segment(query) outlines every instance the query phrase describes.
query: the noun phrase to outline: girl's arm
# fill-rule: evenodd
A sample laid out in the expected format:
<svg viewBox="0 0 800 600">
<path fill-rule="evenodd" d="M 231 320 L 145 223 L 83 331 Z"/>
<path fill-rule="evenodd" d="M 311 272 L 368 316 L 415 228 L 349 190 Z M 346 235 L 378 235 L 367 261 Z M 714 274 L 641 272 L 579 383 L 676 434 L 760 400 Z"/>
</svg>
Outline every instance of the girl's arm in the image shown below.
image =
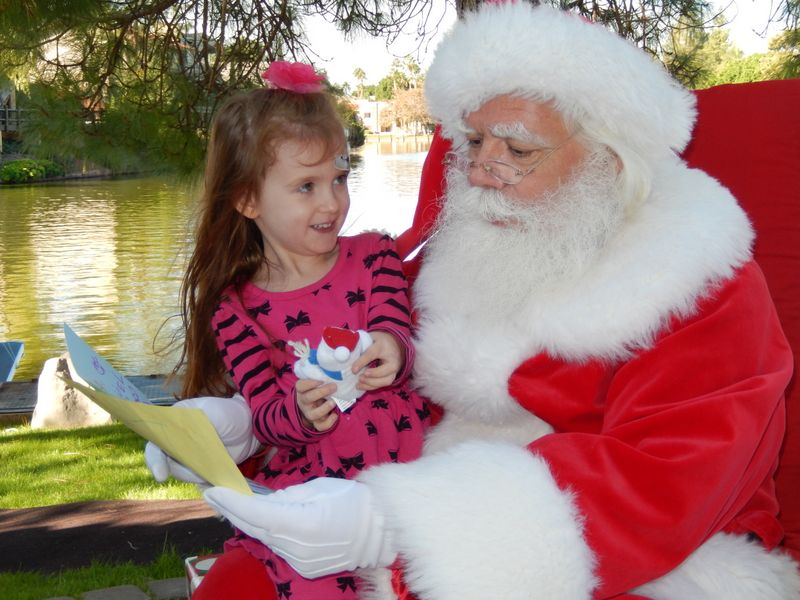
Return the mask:
<svg viewBox="0 0 800 600">
<path fill-rule="evenodd" d="M 408 286 L 402 268 L 402 264 L 393 239 L 388 235 L 380 238 L 373 251 L 365 259 L 365 266 L 370 272 L 371 289 L 367 314 L 367 328 L 375 342 L 353 366 L 355 372 L 376 359 L 380 364 L 363 372 L 359 385 L 359 389 L 375 389 L 393 384 L 403 383 L 411 373 L 414 359 L 414 348 L 411 342 L 410 323 L 411 314 L 409 305 Z"/>
<path fill-rule="evenodd" d="M 273 362 L 282 360 L 282 353 L 239 304 L 229 298 L 220 304 L 212 319 L 212 323 L 221 357 L 234 383 L 246 400 L 252 412 L 254 434 L 261 442 L 278 447 L 299 447 L 316 440 L 321 434 L 312 427 L 306 425 L 299 411 L 295 396 L 293 380 L 288 390 L 281 386 L 281 376 L 294 377 L 284 370 L 291 367 Z"/>
</svg>

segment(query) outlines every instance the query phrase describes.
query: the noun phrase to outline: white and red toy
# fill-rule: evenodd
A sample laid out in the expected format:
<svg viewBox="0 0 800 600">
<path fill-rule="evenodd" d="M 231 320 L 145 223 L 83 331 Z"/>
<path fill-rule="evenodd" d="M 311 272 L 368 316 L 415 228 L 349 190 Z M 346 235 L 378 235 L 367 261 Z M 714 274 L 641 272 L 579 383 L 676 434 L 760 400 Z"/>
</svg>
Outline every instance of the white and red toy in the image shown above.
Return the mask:
<svg viewBox="0 0 800 600">
<path fill-rule="evenodd" d="M 311 379 L 327 383 L 336 382 L 337 390 L 331 397 L 342 412 L 347 411 L 364 392 L 355 388 L 360 374 L 352 372 L 351 366 L 373 342 L 369 333 L 363 330 L 356 331 L 335 327 L 326 327 L 323 331 L 322 338 L 316 350 L 311 348 L 307 339 L 302 342 L 288 342 L 298 359 L 294 364 L 293 371 L 299 379 Z"/>
</svg>

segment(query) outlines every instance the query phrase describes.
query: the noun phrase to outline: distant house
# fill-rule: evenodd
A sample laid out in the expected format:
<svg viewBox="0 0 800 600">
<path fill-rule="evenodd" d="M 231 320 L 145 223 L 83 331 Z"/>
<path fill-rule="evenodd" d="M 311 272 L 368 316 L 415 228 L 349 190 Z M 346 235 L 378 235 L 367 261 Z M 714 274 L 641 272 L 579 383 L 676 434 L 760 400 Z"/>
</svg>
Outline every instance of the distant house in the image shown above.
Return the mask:
<svg viewBox="0 0 800 600">
<path fill-rule="evenodd" d="M 10 126 L 10 120 L 12 116 L 9 112 L 16 108 L 16 98 L 15 89 L 9 85 L 5 87 L 0 86 L 0 154 L 3 154 L 3 134 L 15 129 Z"/>
<path fill-rule="evenodd" d="M 390 103 L 371 99 L 361 99 L 355 98 L 352 100 L 356 107 L 357 112 L 362 122 L 369 133 L 379 133 L 382 131 L 389 131 L 391 126 L 381 127 L 381 115 L 384 111 L 389 110 Z"/>
<path fill-rule="evenodd" d="M 9 86 L 7 87 L 0 86 L 0 108 L 12 109 L 16 108 L 16 98 L 15 89 Z"/>
</svg>

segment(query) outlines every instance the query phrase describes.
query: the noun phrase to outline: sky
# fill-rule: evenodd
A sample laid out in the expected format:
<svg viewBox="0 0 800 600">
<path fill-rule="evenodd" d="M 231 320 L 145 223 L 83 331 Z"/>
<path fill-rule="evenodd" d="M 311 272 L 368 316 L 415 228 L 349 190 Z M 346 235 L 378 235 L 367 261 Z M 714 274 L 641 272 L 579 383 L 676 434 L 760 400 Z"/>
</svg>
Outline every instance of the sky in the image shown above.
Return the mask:
<svg viewBox="0 0 800 600">
<path fill-rule="evenodd" d="M 773 12 L 778 4 L 779 0 L 715 0 L 714 5 L 724 9 L 724 14 L 730 22 L 730 40 L 747 55 L 754 53 L 766 52 L 769 39 L 783 29 L 780 25 L 772 24 L 765 35 L 758 35 L 764 33 L 771 12 Z"/>
<path fill-rule="evenodd" d="M 436 47 L 442 36 L 456 20 L 455 8 L 444 0 L 434 0 L 425 43 L 420 43 L 415 32 L 402 35 L 388 49 L 384 40 L 361 34 L 354 42 L 347 42 L 333 25 L 318 17 L 307 20 L 305 30 L 313 48 L 320 56 L 314 61 L 318 67 L 326 70 L 332 83 L 341 84 L 347 82 L 354 89 L 358 83 L 352 72 L 357 68 L 363 69 L 366 75 L 365 84 L 376 84 L 389 73 L 393 58 L 401 58 L 410 53 L 425 70 L 430 63 Z M 731 41 L 747 55 L 758 52 L 766 52 L 768 40 L 780 30 L 773 25 L 764 37 L 757 35 L 764 32 L 770 13 L 779 0 L 714 0 L 714 4 L 721 9 L 730 21 Z M 434 31 L 434 26 L 441 17 L 438 29 Z"/>
<path fill-rule="evenodd" d="M 448 31 L 456 19 L 455 7 L 443 0 L 433 0 L 428 25 L 428 30 L 424 40 L 417 39 L 415 29 L 408 26 L 409 32 L 402 35 L 388 48 L 384 39 L 374 38 L 362 33 L 354 42 L 347 42 L 334 26 L 318 16 L 305 21 L 305 31 L 312 47 L 319 55 L 319 59 L 315 59 L 315 66 L 326 69 L 330 81 L 335 84 L 350 83 L 352 89 L 359 83 L 352 74 L 356 68 L 361 68 L 366 74 L 365 84 L 376 84 L 390 72 L 392 59 L 403 58 L 410 53 L 425 71 L 431 62 L 435 48 L 444 32 Z"/>
</svg>

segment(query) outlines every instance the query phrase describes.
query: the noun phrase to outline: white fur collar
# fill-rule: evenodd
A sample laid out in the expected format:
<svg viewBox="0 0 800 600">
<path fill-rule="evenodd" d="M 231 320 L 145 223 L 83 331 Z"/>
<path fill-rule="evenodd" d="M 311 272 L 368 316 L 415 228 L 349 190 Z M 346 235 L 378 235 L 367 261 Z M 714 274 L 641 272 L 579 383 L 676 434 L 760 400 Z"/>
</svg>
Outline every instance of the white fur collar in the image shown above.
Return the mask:
<svg viewBox="0 0 800 600">
<path fill-rule="evenodd" d="M 575 286 L 529 306 L 526 320 L 530 331 L 548 353 L 568 359 L 603 358 L 613 360 L 627 358 L 631 352 L 649 346 L 671 316 L 685 317 L 693 313 L 697 301 L 719 283 L 732 277 L 735 270 L 751 258 L 751 247 L 754 235 L 749 221 L 728 190 L 702 171 L 688 169 L 681 163 L 656 173 L 653 183 L 653 193 L 609 246 L 597 265 Z"/>
<path fill-rule="evenodd" d="M 507 379 L 524 360 L 541 352 L 576 362 L 595 358 L 616 362 L 630 357 L 633 352 L 648 347 L 672 316 L 689 316 L 698 300 L 716 285 L 732 277 L 736 269 L 750 259 L 753 231 L 748 219 L 728 190 L 702 171 L 689 169 L 677 160 L 654 175 L 652 195 L 635 211 L 587 275 L 571 285 L 547 294 L 532 295 L 526 307 L 510 322 L 489 324 L 467 319 L 451 311 L 446 299 L 457 290 L 441 290 L 435 275 L 441 268 L 457 268 L 457 257 L 429 256 L 415 285 L 420 319 L 417 335 L 417 380 L 421 388 L 436 401 L 475 413 L 476 418 L 506 423 L 517 418 L 519 407 L 507 395 Z"/>
<path fill-rule="evenodd" d="M 509 329 L 520 332 L 524 338 L 555 356 L 573 360 L 593 358 L 618 359 L 628 357 L 632 351 L 648 346 L 670 317 L 691 315 L 697 300 L 713 286 L 732 277 L 735 270 L 750 259 L 753 230 L 745 214 L 728 190 L 702 171 L 687 168 L 680 162 L 655 173 L 652 194 L 626 223 L 597 262 L 581 280 L 550 293 L 532 296 L 529 303 Z M 435 293 L 418 295 L 437 304 L 420 307 L 424 325 L 430 320 L 449 318 L 448 305 L 440 303 Z M 416 286 L 436 287 L 436 282 L 425 278 L 425 265 Z"/>
</svg>

